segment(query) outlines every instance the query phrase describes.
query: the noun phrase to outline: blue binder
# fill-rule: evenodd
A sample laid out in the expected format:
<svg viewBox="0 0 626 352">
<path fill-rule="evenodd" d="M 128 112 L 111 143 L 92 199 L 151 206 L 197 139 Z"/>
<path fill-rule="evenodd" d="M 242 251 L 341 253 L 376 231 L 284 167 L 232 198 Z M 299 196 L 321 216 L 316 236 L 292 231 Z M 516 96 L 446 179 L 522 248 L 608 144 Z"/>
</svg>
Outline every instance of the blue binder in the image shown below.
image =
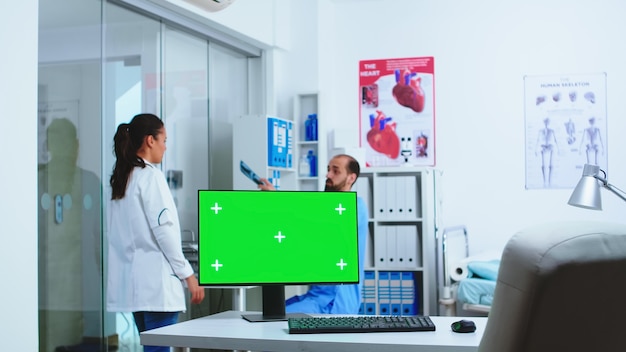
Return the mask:
<svg viewBox="0 0 626 352">
<path fill-rule="evenodd" d="M 379 315 L 391 315 L 390 294 L 390 272 L 384 271 L 379 272 L 378 285 L 378 291 Z"/>
<path fill-rule="evenodd" d="M 376 296 L 376 280 L 374 271 L 365 271 L 364 276 L 364 283 L 362 293 L 362 300 L 363 314 L 368 315 L 377 315 L 376 304 L 377 303 Z"/>
<path fill-rule="evenodd" d="M 390 315 L 401 315 L 402 311 L 401 310 L 401 301 L 402 297 L 401 286 L 401 272 L 397 271 L 391 271 L 390 274 L 389 284 L 390 286 Z"/>
<path fill-rule="evenodd" d="M 418 297 L 415 282 L 414 272 L 402 272 L 401 277 L 401 315 L 417 315 L 419 310 L 418 309 Z"/>
<path fill-rule="evenodd" d="M 282 167 L 287 167 L 288 145 L 288 121 L 281 119 L 277 118 L 278 124 L 277 152 L 278 160 L 275 166 Z"/>
<path fill-rule="evenodd" d="M 267 145 L 268 151 L 267 156 L 268 154 L 267 166 L 276 166 L 278 159 L 277 143 L 278 135 L 278 120 L 272 117 L 267 117 Z"/>
<path fill-rule="evenodd" d="M 267 140 L 268 144 L 268 166 L 273 167 L 286 167 L 287 163 L 287 132 L 288 125 L 286 120 L 274 117 L 267 117 L 268 127 L 268 136 Z"/>
<path fill-rule="evenodd" d="M 287 121 L 287 140 L 286 165 L 284 165 L 288 168 L 292 168 L 294 167 L 293 162 L 293 151 L 294 135 L 295 131 L 293 127 L 293 122 L 291 121 Z"/>
</svg>

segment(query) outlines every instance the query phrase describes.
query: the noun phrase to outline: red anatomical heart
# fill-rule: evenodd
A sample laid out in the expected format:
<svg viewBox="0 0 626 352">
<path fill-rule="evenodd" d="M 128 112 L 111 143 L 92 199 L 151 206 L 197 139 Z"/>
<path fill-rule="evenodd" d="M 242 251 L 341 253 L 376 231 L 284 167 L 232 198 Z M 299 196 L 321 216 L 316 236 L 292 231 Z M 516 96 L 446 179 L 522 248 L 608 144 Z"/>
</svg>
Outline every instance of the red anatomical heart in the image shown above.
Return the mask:
<svg viewBox="0 0 626 352">
<path fill-rule="evenodd" d="M 414 78 L 416 74 L 406 70 L 401 78 L 397 75 L 396 84 L 392 90 L 392 94 L 400 105 L 407 107 L 419 113 L 423 111 L 425 98 L 423 89 L 421 87 L 421 77 Z"/>
<path fill-rule="evenodd" d="M 384 154 L 393 160 L 398 157 L 400 150 L 400 142 L 395 130 L 396 126 L 396 122 L 388 122 L 392 119 L 386 117 L 381 111 L 377 111 L 377 117 L 371 121 L 371 128 L 367 135 L 368 142 L 373 149 L 378 152 Z"/>
</svg>

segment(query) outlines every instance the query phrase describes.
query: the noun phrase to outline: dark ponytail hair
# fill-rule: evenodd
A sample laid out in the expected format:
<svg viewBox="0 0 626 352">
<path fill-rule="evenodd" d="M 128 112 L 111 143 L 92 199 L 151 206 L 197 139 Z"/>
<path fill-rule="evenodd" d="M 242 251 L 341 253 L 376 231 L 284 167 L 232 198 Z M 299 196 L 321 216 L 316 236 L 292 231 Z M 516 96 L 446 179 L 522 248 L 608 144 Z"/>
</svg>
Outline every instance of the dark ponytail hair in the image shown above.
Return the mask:
<svg viewBox="0 0 626 352">
<path fill-rule="evenodd" d="M 110 180 L 110 184 L 112 188 L 112 200 L 121 199 L 124 197 L 129 177 L 134 167 L 138 166 L 143 168 L 147 165 L 141 157 L 137 156 L 137 152 L 142 145 L 145 137 L 150 135 L 156 138 L 164 124 L 156 115 L 150 114 L 139 114 L 134 116 L 130 123 L 123 123 L 119 125 L 114 136 L 114 152 L 116 160 Z"/>
</svg>

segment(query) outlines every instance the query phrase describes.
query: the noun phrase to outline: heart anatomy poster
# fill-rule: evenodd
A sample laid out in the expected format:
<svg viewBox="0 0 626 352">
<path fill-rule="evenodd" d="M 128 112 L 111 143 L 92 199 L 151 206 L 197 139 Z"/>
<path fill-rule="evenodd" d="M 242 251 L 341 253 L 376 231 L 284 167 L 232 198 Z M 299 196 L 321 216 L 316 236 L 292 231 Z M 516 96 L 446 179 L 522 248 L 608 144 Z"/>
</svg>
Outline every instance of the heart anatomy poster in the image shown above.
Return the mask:
<svg viewBox="0 0 626 352">
<path fill-rule="evenodd" d="M 549 188 L 574 188 L 581 177 L 584 164 L 598 165 L 602 170 L 607 171 L 607 124 L 606 101 L 606 73 L 598 74 L 529 76 L 524 77 L 525 93 L 526 156 L 526 189 Z"/>
<path fill-rule="evenodd" d="M 435 156 L 434 57 L 416 57 L 410 58 L 367 60 L 359 61 L 360 133 L 360 146 L 365 149 L 366 167 L 391 166 L 435 166 Z"/>
</svg>

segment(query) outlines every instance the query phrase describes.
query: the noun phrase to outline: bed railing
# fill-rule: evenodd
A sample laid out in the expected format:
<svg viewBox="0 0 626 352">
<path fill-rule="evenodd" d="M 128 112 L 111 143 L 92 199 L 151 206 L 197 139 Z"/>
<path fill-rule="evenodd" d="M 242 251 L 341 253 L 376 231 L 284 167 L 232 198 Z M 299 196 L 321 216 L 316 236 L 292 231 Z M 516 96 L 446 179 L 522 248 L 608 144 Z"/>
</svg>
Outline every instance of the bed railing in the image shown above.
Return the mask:
<svg viewBox="0 0 626 352">
<path fill-rule="evenodd" d="M 443 280 L 443 286 L 441 290 L 441 295 L 439 301 L 439 303 L 445 307 L 444 315 L 449 316 L 455 315 L 456 307 L 456 300 L 453 296 L 452 291 L 452 282 L 450 273 L 449 242 L 451 238 L 449 237 L 459 234 L 463 236 L 464 246 L 464 257 L 469 257 L 469 248 L 467 228 L 461 225 L 459 226 L 445 227 L 441 235 L 441 245 L 443 274 L 442 272 Z"/>
</svg>

